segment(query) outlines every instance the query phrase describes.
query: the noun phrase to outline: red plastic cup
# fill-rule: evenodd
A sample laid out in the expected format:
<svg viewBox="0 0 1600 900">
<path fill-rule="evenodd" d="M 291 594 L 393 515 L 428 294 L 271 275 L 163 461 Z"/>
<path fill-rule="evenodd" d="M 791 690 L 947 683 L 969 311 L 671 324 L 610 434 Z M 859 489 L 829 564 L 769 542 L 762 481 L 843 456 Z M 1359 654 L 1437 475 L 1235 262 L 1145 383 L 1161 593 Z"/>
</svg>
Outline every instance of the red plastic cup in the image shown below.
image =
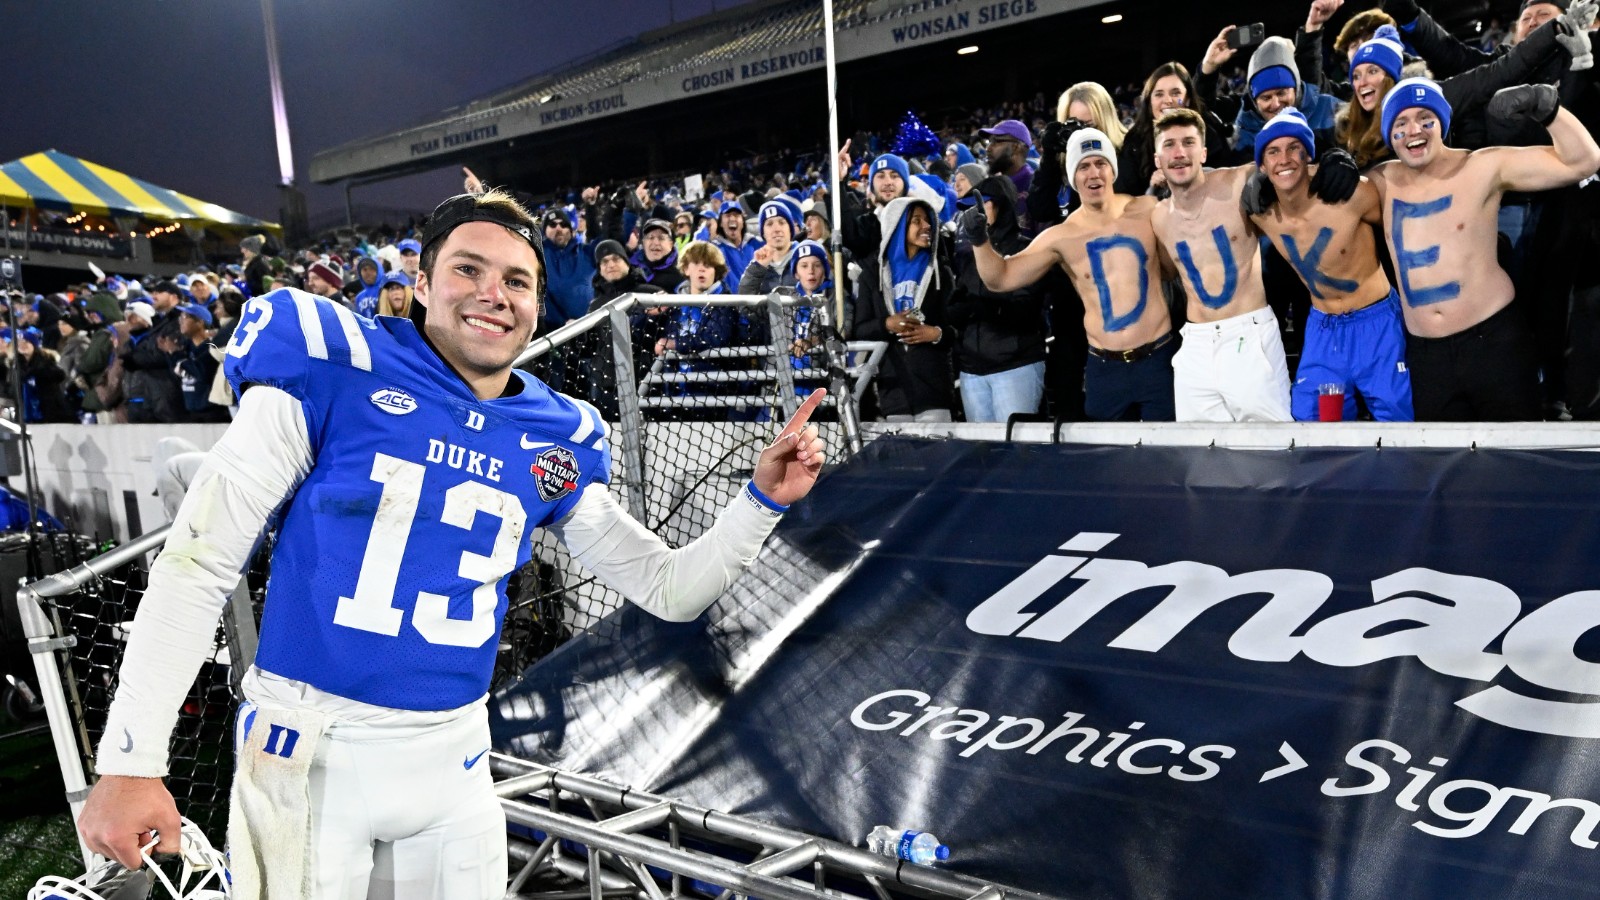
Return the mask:
<svg viewBox="0 0 1600 900">
<path fill-rule="evenodd" d="M 1343 413 L 1345 401 L 1343 386 L 1339 384 L 1324 384 L 1319 387 L 1318 408 L 1319 420 L 1323 422 L 1338 422 L 1343 420 Z"/>
</svg>

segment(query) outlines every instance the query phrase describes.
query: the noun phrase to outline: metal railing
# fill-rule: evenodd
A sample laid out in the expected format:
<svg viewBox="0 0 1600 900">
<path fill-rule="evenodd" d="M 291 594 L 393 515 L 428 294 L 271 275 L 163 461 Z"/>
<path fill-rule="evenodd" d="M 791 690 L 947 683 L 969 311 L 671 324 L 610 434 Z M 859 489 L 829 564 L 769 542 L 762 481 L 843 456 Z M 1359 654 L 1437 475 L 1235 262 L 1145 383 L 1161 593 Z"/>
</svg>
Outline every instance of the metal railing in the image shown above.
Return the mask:
<svg viewBox="0 0 1600 900">
<path fill-rule="evenodd" d="M 643 395 L 643 388 L 663 382 L 659 358 L 643 381 L 637 376 L 630 314 L 637 309 L 664 306 L 728 307 L 766 310 L 770 344 L 756 347 L 714 349 L 695 358 L 709 360 L 733 355 L 764 356 L 770 361 L 768 371 L 740 370 L 720 379 L 728 383 L 774 381 L 778 390 L 763 394 L 727 394 L 695 397 L 693 405 L 699 408 L 745 409 L 766 406 L 785 421 L 800 404 L 794 385 L 796 371 L 789 362 L 792 330 L 783 314 L 788 309 L 811 308 L 820 340 L 813 353 L 823 365 L 805 370 L 819 372 L 828 389 L 827 404 L 836 409 L 846 449 L 853 454 L 863 446 L 856 403 L 875 373 L 887 345 L 880 342 L 844 342 L 833 320 L 833 309 L 825 296 L 803 297 L 786 288 L 766 295 L 722 295 L 625 294 L 533 341 L 514 363 L 523 366 L 606 325 L 610 327 L 610 345 L 615 372 L 617 405 L 623 422 L 640 423 L 645 407 L 668 406 Z M 645 450 L 638 428 L 623 428 L 619 441 L 628 509 L 637 518 L 644 519 Z M 716 380 L 716 373 L 692 373 Z"/>
<path fill-rule="evenodd" d="M 590 897 L 619 896 L 650 898 L 682 897 L 685 877 L 722 889 L 721 898 L 757 895 L 765 900 L 820 900 L 840 897 L 845 882 L 882 900 L 896 897 L 961 898 L 965 900 L 1006 900 L 1040 895 L 996 886 L 968 876 L 911 863 L 744 817 L 606 783 L 600 779 L 566 772 L 493 752 L 490 758 L 498 795 L 509 822 L 546 835 L 538 844 L 517 841 L 512 847 L 513 873 L 508 896 L 542 896 L 519 893 L 534 874 L 546 869 L 586 881 Z M 561 840 L 574 841 L 586 849 L 581 860 L 564 855 Z"/>
</svg>

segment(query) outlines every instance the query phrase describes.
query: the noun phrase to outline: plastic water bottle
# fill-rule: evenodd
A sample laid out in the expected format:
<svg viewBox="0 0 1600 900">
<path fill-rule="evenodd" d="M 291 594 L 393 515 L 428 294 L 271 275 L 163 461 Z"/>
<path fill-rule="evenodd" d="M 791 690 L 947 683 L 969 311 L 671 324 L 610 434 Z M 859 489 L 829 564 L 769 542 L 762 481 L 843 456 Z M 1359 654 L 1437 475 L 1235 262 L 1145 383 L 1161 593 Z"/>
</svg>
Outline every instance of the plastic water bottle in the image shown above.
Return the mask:
<svg viewBox="0 0 1600 900">
<path fill-rule="evenodd" d="M 893 858 L 900 858 L 922 866 L 949 859 L 950 850 L 931 833 L 914 830 L 904 830 L 879 825 L 868 835 L 867 844 L 869 850 Z"/>
</svg>

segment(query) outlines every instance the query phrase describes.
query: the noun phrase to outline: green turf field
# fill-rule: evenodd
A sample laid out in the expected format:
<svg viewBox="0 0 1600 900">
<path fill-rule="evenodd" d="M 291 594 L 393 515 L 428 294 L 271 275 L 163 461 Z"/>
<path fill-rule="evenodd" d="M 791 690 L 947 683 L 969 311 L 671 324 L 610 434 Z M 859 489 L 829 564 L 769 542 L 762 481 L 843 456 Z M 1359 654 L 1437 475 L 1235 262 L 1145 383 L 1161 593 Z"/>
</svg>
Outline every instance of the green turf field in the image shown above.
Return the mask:
<svg viewBox="0 0 1600 900">
<path fill-rule="evenodd" d="M 41 730 L 17 735 L 15 722 L 7 722 L 7 736 L 0 736 L 0 898 L 23 898 L 39 878 L 48 874 L 75 876 L 83 871 L 49 731 Z"/>
</svg>

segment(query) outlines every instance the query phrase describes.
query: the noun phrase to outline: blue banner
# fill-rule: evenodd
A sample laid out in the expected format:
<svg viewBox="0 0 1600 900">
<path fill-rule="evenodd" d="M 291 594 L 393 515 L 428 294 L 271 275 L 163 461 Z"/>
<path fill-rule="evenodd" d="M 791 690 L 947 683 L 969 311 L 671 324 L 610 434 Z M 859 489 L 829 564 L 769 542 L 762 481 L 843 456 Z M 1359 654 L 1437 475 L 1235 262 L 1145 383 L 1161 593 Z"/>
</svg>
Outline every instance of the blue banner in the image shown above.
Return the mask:
<svg viewBox="0 0 1600 900">
<path fill-rule="evenodd" d="M 933 831 L 954 851 L 947 867 L 1012 887 L 1063 897 L 1600 897 L 1600 516 L 1600 456 L 1586 452 L 1386 449 L 1256 450 L 1022 445 L 883 438 L 828 477 L 787 516 L 756 568 L 696 623 L 660 623 L 632 607 L 543 661 L 492 702 L 499 750 L 859 845 L 876 824 Z"/>
</svg>

